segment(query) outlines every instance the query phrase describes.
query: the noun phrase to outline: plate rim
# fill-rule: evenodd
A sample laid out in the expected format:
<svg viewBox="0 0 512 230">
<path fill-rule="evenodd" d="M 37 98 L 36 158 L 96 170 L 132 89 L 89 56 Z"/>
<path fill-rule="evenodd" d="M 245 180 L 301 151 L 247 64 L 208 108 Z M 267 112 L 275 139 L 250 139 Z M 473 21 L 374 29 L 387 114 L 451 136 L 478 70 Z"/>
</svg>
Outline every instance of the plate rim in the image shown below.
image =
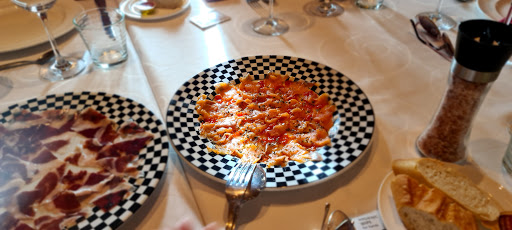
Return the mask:
<svg viewBox="0 0 512 230">
<path fill-rule="evenodd" d="M 185 11 L 190 7 L 190 0 L 184 0 L 184 1 L 183 5 L 178 8 L 174 9 L 170 9 L 170 12 L 159 15 L 155 14 L 156 15 L 150 15 L 142 17 L 142 16 L 134 14 L 129 8 L 130 4 L 134 1 L 138 1 L 136 0 L 123 0 L 119 5 L 119 7 L 120 11 L 124 13 L 126 17 L 134 20 L 143 21 L 153 21 L 171 18 L 179 15 Z M 154 9 L 158 11 L 158 8 Z"/>
<path fill-rule="evenodd" d="M 360 90 L 365 95 L 372 112 L 371 116 L 373 117 L 373 123 L 371 136 L 364 150 L 358 155 L 356 159 L 342 169 L 331 174 L 326 177 L 311 182 L 291 186 L 269 187 L 264 188 L 267 191 L 287 191 L 305 188 L 317 185 L 319 183 L 323 183 L 345 172 L 358 163 L 360 159 L 365 157 L 371 149 L 375 138 L 376 126 L 377 121 L 374 109 L 368 96 L 354 81 L 339 71 L 325 64 L 305 58 L 295 56 L 283 55 L 265 55 L 256 55 L 233 58 L 216 64 L 204 69 L 201 71 L 195 74 L 182 84 L 178 89 L 178 92 L 183 86 L 185 84 L 199 75 L 216 68 L 222 65 L 233 61 L 250 60 L 260 60 L 266 58 L 289 58 L 286 60 L 291 60 L 310 63 L 309 64 L 321 65 L 340 74 L 347 79 Z M 188 166 L 192 167 L 203 175 L 220 183 L 225 184 L 226 181 L 200 169 L 182 155 L 175 145 L 172 137 L 169 137 L 170 143 L 173 148 L 181 159 L 186 162 Z M 171 98 L 166 111 L 168 112 L 173 105 L 171 104 L 178 93 L 177 91 Z M 167 113 L 166 117 L 167 129 L 169 135 L 171 134 L 170 130 L 171 128 L 168 123 L 170 115 Z M 261 164 L 264 169 L 266 164 Z M 235 79 L 240 79 L 237 75 Z M 296 164 L 302 164 L 297 162 L 296 162 Z M 301 73 L 295 73 L 296 75 Z"/>
<path fill-rule="evenodd" d="M 477 5 L 480 10 L 484 15 L 490 19 L 495 20 L 501 20 L 503 16 L 497 11 L 496 6 L 498 3 L 499 2 L 504 0 L 477 0 L 478 4 Z"/>
<path fill-rule="evenodd" d="M 62 9 L 64 13 L 64 23 L 59 24 L 52 32 L 55 39 L 59 38 L 74 30 L 74 26 L 72 20 L 76 15 L 84 10 L 83 6 L 77 2 L 73 0 L 69 1 L 65 0 L 63 1 L 57 1 L 55 6 L 60 6 L 57 9 L 61 10 Z M 47 43 L 49 42 L 47 35 L 44 32 L 37 40 L 33 40 L 33 42 L 21 42 L 23 44 L 19 45 L 6 45 L 5 44 L 0 46 L 0 53 L 5 53 L 24 49 Z M 51 21 L 51 8 L 48 13 Z M 32 16 L 37 17 L 35 14 Z M 37 26 L 42 26 L 41 24 Z M 3 48 L 2 46 L 7 46 Z M 15 42 L 19 44 L 19 42 Z"/>
<path fill-rule="evenodd" d="M 155 124 L 158 131 L 161 143 L 157 145 L 162 147 L 160 156 L 165 164 L 162 170 L 157 169 L 143 172 L 154 172 L 155 176 L 149 179 L 157 180 L 154 186 L 150 184 L 144 185 L 146 189 L 151 189 L 142 193 L 136 193 L 140 186 L 134 187 L 132 194 L 111 209 L 106 212 L 102 210 L 93 211 L 98 207 L 94 206 L 90 209 L 91 215 L 81 218 L 73 225 L 67 229 L 82 229 L 95 228 L 91 224 L 99 219 L 100 223 L 96 227 L 103 225 L 104 228 L 117 229 L 121 227 L 140 210 L 157 189 L 165 183 L 164 179 L 169 168 L 169 148 L 170 140 L 164 122 L 156 116 L 156 114 L 143 104 L 137 101 L 119 94 L 96 91 L 79 91 L 74 92 L 53 93 L 30 98 L 9 104 L 8 106 L 0 110 L 0 118 L 8 122 L 12 117 L 14 110 L 20 110 L 26 107 L 32 108 L 31 103 L 58 97 L 87 96 L 102 96 L 110 99 L 115 98 L 131 105 L 138 105 L 142 109 L 147 109 L 147 114 L 155 120 L 147 125 Z M 107 213 L 116 216 L 117 220 L 107 224 L 107 219 L 100 218 Z M 57 107 L 52 105 L 36 111 L 42 111 Z M 87 219 L 95 215 L 99 218 L 92 222 Z M 122 204 L 129 202 L 133 203 L 129 205 L 130 209 L 125 208 Z M 59 107 L 65 108 L 69 108 L 71 104 L 64 104 Z M 106 116 L 110 119 L 113 117 L 123 120 L 116 115 L 109 114 L 113 116 Z M 120 215 L 114 215 L 121 210 L 118 209 L 124 209 Z M 94 107 L 99 105 L 85 105 L 85 107 Z M 85 104 L 76 103 L 80 106 Z M 129 198 L 137 198 L 133 200 Z M 116 209 L 117 206 L 121 208 Z M 0 121 L 0 124 L 4 123 Z M 10 113 L 6 116 L 4 115 Z"/>
<path fill-rule="evenodd" d="M 378 209 L 380 216 L 385 228 L 387 229 L 402 230 L 407 230 L 401 221 L 396 222 L 396 218 L 400 219 L 395 205 L 385 201 L 386 196 L 390 195 L 390 185 L 391 181 L 394 177 L 394 174 L 391 170 L 384 178 L 381 183 L 379 187 L 377 199 Z"/>
<path fill-rule="evenodd" d="M 265 187 L 264 190 L 267 191 L 274 192 L 287 191 L 291 191 L 301 189 L 309 188 L 321 183 L 325 183 L 333 179 L 346 171 L 351 169 L 354 165 L 359 163 L 364 156 L 366 156 L 367 152 L 370 151 L 374 138 L 374 134 L 369 142 L 366 149 L 351 163 L 348 166 L 344 167 L 342 171 L 338 171 L 332 174 L 325 178 L 304 184 L 292 186 L 270 187 Z M 173 149 L 180 158 L 182 162 L 186 162 L 187 166 L 188 166 L 197 172 L 206 177 L 212 179 L 217 183 L 226 184 L 227 181 L 214 176 L 203 171 L 194 165 L 189 161 L 181 154 L 179 152 L 177 148 L 175 147 L 174 142 L 170 141 L 170 145 L 171 145 Z M 258 164 L 264 169 L 267 167 L 263 164 Z"/>
</svg>

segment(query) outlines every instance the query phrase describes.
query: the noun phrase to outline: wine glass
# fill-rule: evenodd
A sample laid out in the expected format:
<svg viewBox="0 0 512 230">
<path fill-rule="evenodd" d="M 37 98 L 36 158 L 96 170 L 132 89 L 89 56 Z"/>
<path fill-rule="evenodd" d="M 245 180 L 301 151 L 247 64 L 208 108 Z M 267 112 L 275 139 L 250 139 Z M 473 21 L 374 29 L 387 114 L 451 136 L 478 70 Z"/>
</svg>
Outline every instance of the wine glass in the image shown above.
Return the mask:
<svg viewBox="0 0 512 230">
<path fill-rule="evenodd" d="M 289 27 L 287 23 L 281 19 L 275 18 L 273 14 L 274 0 L 269 0 L 269 17 L 267 18 L 263 18 L 259 19 L 254 22 L 253 21 L 252 27 L 254 31 L 260 34 L 272 36 L 277 36 L 282 34 L 288 31 Z"/>
<path fill-rule="evenodd" d="M 439 0 L 437 7 L 437 10 L 434 12 L 426 12 L 420 13 L 416 16 L 426 16 L 432 20 L 437 26 L 440 30 L 449 30 L 457 25 L 457 22 L 449 16 L 445 15 L 446 14 L 441 13 L 441 8 L 443 0 Z"/>
<path fill-rule="evenodd" d="M 3 76 L 0 76 L 0 98 L 2 98 L 8 94 L 12 89 L 13 88 L 13 84 L 11 80 L 11 79 L 8 78 Z"/>
<path fill-rule="evenodd" d="M 42 23 L 55 56 L 54 60 L 46 64 L 41 66 L 40 73 L 41 78 L 51 81 L 56 81 L 70 78 L 75 76 L 82 72 L 85 68 L 86 64 L 81 58 L 73 57 L 66 57 L 62 56 L 57 48 L 57 44 L 52 34 L 48 28 L 46 23 L 48 19 L 47 12 L 55 4 L 56 0 L 10 0 L 16 5 L 26 10 L 37 14 Z"/>
<path fill-rule="evenodd" d="M 323 17 L 333 17 L 341 15 L 344 11 L 343 7 L 336 3 L 332 2 L 332 0 L 314 0 L 305 5 L 305 11 L 313 15 Z"/>
</svg>

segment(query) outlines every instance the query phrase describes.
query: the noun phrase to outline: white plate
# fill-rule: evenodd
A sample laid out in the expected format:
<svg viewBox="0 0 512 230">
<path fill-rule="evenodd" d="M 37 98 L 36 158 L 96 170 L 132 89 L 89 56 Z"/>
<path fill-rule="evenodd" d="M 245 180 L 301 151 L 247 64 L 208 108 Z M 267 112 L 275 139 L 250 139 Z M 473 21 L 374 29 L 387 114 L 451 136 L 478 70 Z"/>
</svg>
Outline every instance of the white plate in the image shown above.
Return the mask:
<svg viewBox="0 0 512 230">
<path fill-rule="evenodd" d="M 507 14 L 511 4 L 509 0 L 478 0 L 478 5 L 481 11 L 487 16 L 491 19 L 494 20 L 498 21 L 504 18 Z"/>
<path fill-rule="evenodd" d="M 394 202 L 390 186 L 391 182 L 394 177 L 394 175 L 391 171 L 384 179 L 379 189 L 378 196 L 378 209 L 386 229 L 401 230 L 405 230 L 405 226 L 403 225 L 401 221 Z M 501 212 L 504 211 L 503 207 L 512 207 L 512 194 L 508 193 L 504 187 L 488 177 L 483 175 L 480 181 L 477 185 L 481 188 L 488 192 L 492 195 L 502 208 Z M 462 170 L 461 168 L 460 172 L 471 178 L 475 177 L 474 173 L 470 170 Z M 483 228 L 479 226 L 481 229 Z"/>
<path fill-rule="evenodd" d="M 120 5 L 120 10 L 128 17 L 133 19 L 142 20 L 156 20 L 168 18 L 175 16 L 181 13 L 187 9 L 190 5 L 190 0 L 183 0 L 184 2 L 182 6 L 178 8 L 174 9 L 159 8 L 155 8 L 155 12 L 153 14 L 149 15 L 142 15 L 137 11 L 133 9 L 133 4 L 139 0 L 124 0 Z"/>
<path fill-rule="evenodd" d="M 0 4 L 0 30 L 3 35 L 9 35 L 0 37 L 0 53 L 5 52 L 13 51 L 29 47 L 48 42 L 48 38 L 45 32 L 41 22 L 37 15 L 16 6 L 9 1 L 2 1 Z M 52 33 L 55 38 L 59 37 L 74 29 L 74 26 L 72 22 L 73 17 L 80 13 L 83 9 L 81 5 L 73 0 L 59 0 L 48 12 L 48 25 Z"/>
<path fill-rule="evenodd" d="M 401 230 L 405 230 L 405 226 L 402 223 L 396 208 L 394 202 L 390 186 L 391 181 L 394 177 L 394 175 L 391 171 L 384 179 L 379 189 L 378 196 L 378 209 L 382 220 L 386 229 Z"/>
</svg>

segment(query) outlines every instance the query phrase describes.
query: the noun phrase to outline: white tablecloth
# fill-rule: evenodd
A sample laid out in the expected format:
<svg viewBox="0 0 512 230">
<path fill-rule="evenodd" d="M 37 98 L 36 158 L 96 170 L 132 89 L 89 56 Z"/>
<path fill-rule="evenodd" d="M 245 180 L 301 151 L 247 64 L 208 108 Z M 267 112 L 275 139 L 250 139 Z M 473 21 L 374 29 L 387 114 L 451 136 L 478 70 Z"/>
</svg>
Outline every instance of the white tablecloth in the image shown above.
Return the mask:
<svg viewBox="0 0 512 230">
<path fill-rule="evenodd" d="M 352 79 L 370 98 L 376 117 L 376 128 L 372 145 L 362 159 L 343 173 L 316 185 L 290 191 L 263 191 L 260 196 L 244 205 L 239 216 L 239 229 L 320 229 L 325 202 L 331 203 L 331 207 L 345 211 L 351 217 L 359 216 L 377 209 L 377 193 L 382 180 L 391 170 L 390 166 L 393 159 L 418 157 L 414 147 L 415 140 L 427 125 L 438 105 L 446 86 L 450 63 L 417 40 L 409 21 L 416 13 L 436 8 L 437 1 L 405 0 L 384 0 L 385 7 L 379 11 L 358 9 L 351 0 L 336 1 L 345 7 L 345 11 L 340 17 L 328 18 L 311 17 L 303 12 L 303 6 L 308 0 L 279 0 L 275 8 L 276 16 L 290 23 L 290 31 L 280 37 L 267 37 L 255 34 L 249 24 L 260 16 L 242 0 L 227 0 L 212 2 L 192 0 L 190 9 L 172 18 L 158 21 L 146 21 L 126 20 L 129 36 L 129 60 L 124 64 L 109 70 L 92 69 L 78 78 L 55 83 L 39 81 L 35 73 L 38 67 L 32 66 L 0 72 L 4 76 L 15 78 L 15 88 L 6 96 L 1 99 L 0 108 L 4 109 L 10 104 L 45 94 L 87 90 L 116 93 L 142 103 L 164 119 L 169 101 L 176 91 L 184 82 L 204 69 L 228 60 L 253 55 L 284 55 L 304 58 L 330 66 Z M 171 149 L 168 173 L 162 190 L 128 222 L 140 229 L 160 229 L 186 217 L 191 218 L 196 226 L 213 222 L 223 225 L 227 215 L 227 204 L 224 194 L 224 186 L 180 160 L 175 151 Z M 469 158 L 465 168 L 473 170 L 476 183 L 484 175 L 494 180 L 503 192 L 512 193 L 512 182 L 502 173 L 501 162 L 509 137 L 506 128 L 507 122 L 512 119 L 512 67 L 506 66 L 486 97 L 475 120 L 469 143 Z M 442 10 L 459 21 L 476 18 L 485 18 L 476 1 L 462 2 L 446 0 Z M 229 16 L 231 20 L 205 30 L 200 29 L 189 22 L 190 17 L 206 12 L 212 9 Z M 0 64 L 19 58 L 34 58 L 44 49 L 36 47 L 14 53 L 0 54 Z M 72 34 L 61 40 L 62 52 L 83 51 L 84 47 L 78 35 Z M 93 6 L 92 0 L 80 1 L 86 7 Z M 453 30 L 448 32 L 454 43 L 457 32 Z M 510 199 L 503 204 L 512 208 Z"/>
</svg>

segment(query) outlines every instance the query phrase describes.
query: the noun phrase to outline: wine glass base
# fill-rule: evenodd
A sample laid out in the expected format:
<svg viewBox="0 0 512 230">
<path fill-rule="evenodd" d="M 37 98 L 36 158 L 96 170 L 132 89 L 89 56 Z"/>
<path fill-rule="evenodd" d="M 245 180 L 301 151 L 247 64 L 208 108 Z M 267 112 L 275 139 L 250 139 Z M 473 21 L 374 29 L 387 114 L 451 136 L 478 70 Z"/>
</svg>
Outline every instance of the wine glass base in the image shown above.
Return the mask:
<svg viewBox="0 0 512 230">
<path fill-rule="evenodd" d="M 286 22 L 280 19 L 274 18 L 262 18 L 260 19 L 255 21 L 252 25 L 253 30 L 258 33 L 264 35 L 273 36 L 277 36 L 282 34 L 288 31 L 289 27 Z"/>
<path fill-rule="evenodd" d="M 429 18 L 436 24 L 440 31 L 441 30 L 449 30 L 457 26 L 457 22 L 449 16 L 445 15 L 445 14 L 437 12 L 426 12 L 416 15 L 419 16 L 425 16 Z"/>
<path fill-rule="evenodd" d="M 81 58 L 69 57 L 63 57 L 65 61 L 61 64 L 59 66 L 56 61 L 52 61 L 47 64 L 42 66 L 40 70 L 39 74 L 42 79 L 47 80 L 52 82 L 57 81 L 68 79 L 76 76 L 82 72 L 85 68 L 87 66 L 85 61 Z"/>
<path fill-rule="evenodd" d="M 341 15 L 344 11 L 343 7 L 335 3 L 326 3 L 322 1 L 314 0 L 313 1 L 306 4 L 304 8 L 306 12 L 315 16 L 324 17 L 333 17 Z"/>
</svg>

